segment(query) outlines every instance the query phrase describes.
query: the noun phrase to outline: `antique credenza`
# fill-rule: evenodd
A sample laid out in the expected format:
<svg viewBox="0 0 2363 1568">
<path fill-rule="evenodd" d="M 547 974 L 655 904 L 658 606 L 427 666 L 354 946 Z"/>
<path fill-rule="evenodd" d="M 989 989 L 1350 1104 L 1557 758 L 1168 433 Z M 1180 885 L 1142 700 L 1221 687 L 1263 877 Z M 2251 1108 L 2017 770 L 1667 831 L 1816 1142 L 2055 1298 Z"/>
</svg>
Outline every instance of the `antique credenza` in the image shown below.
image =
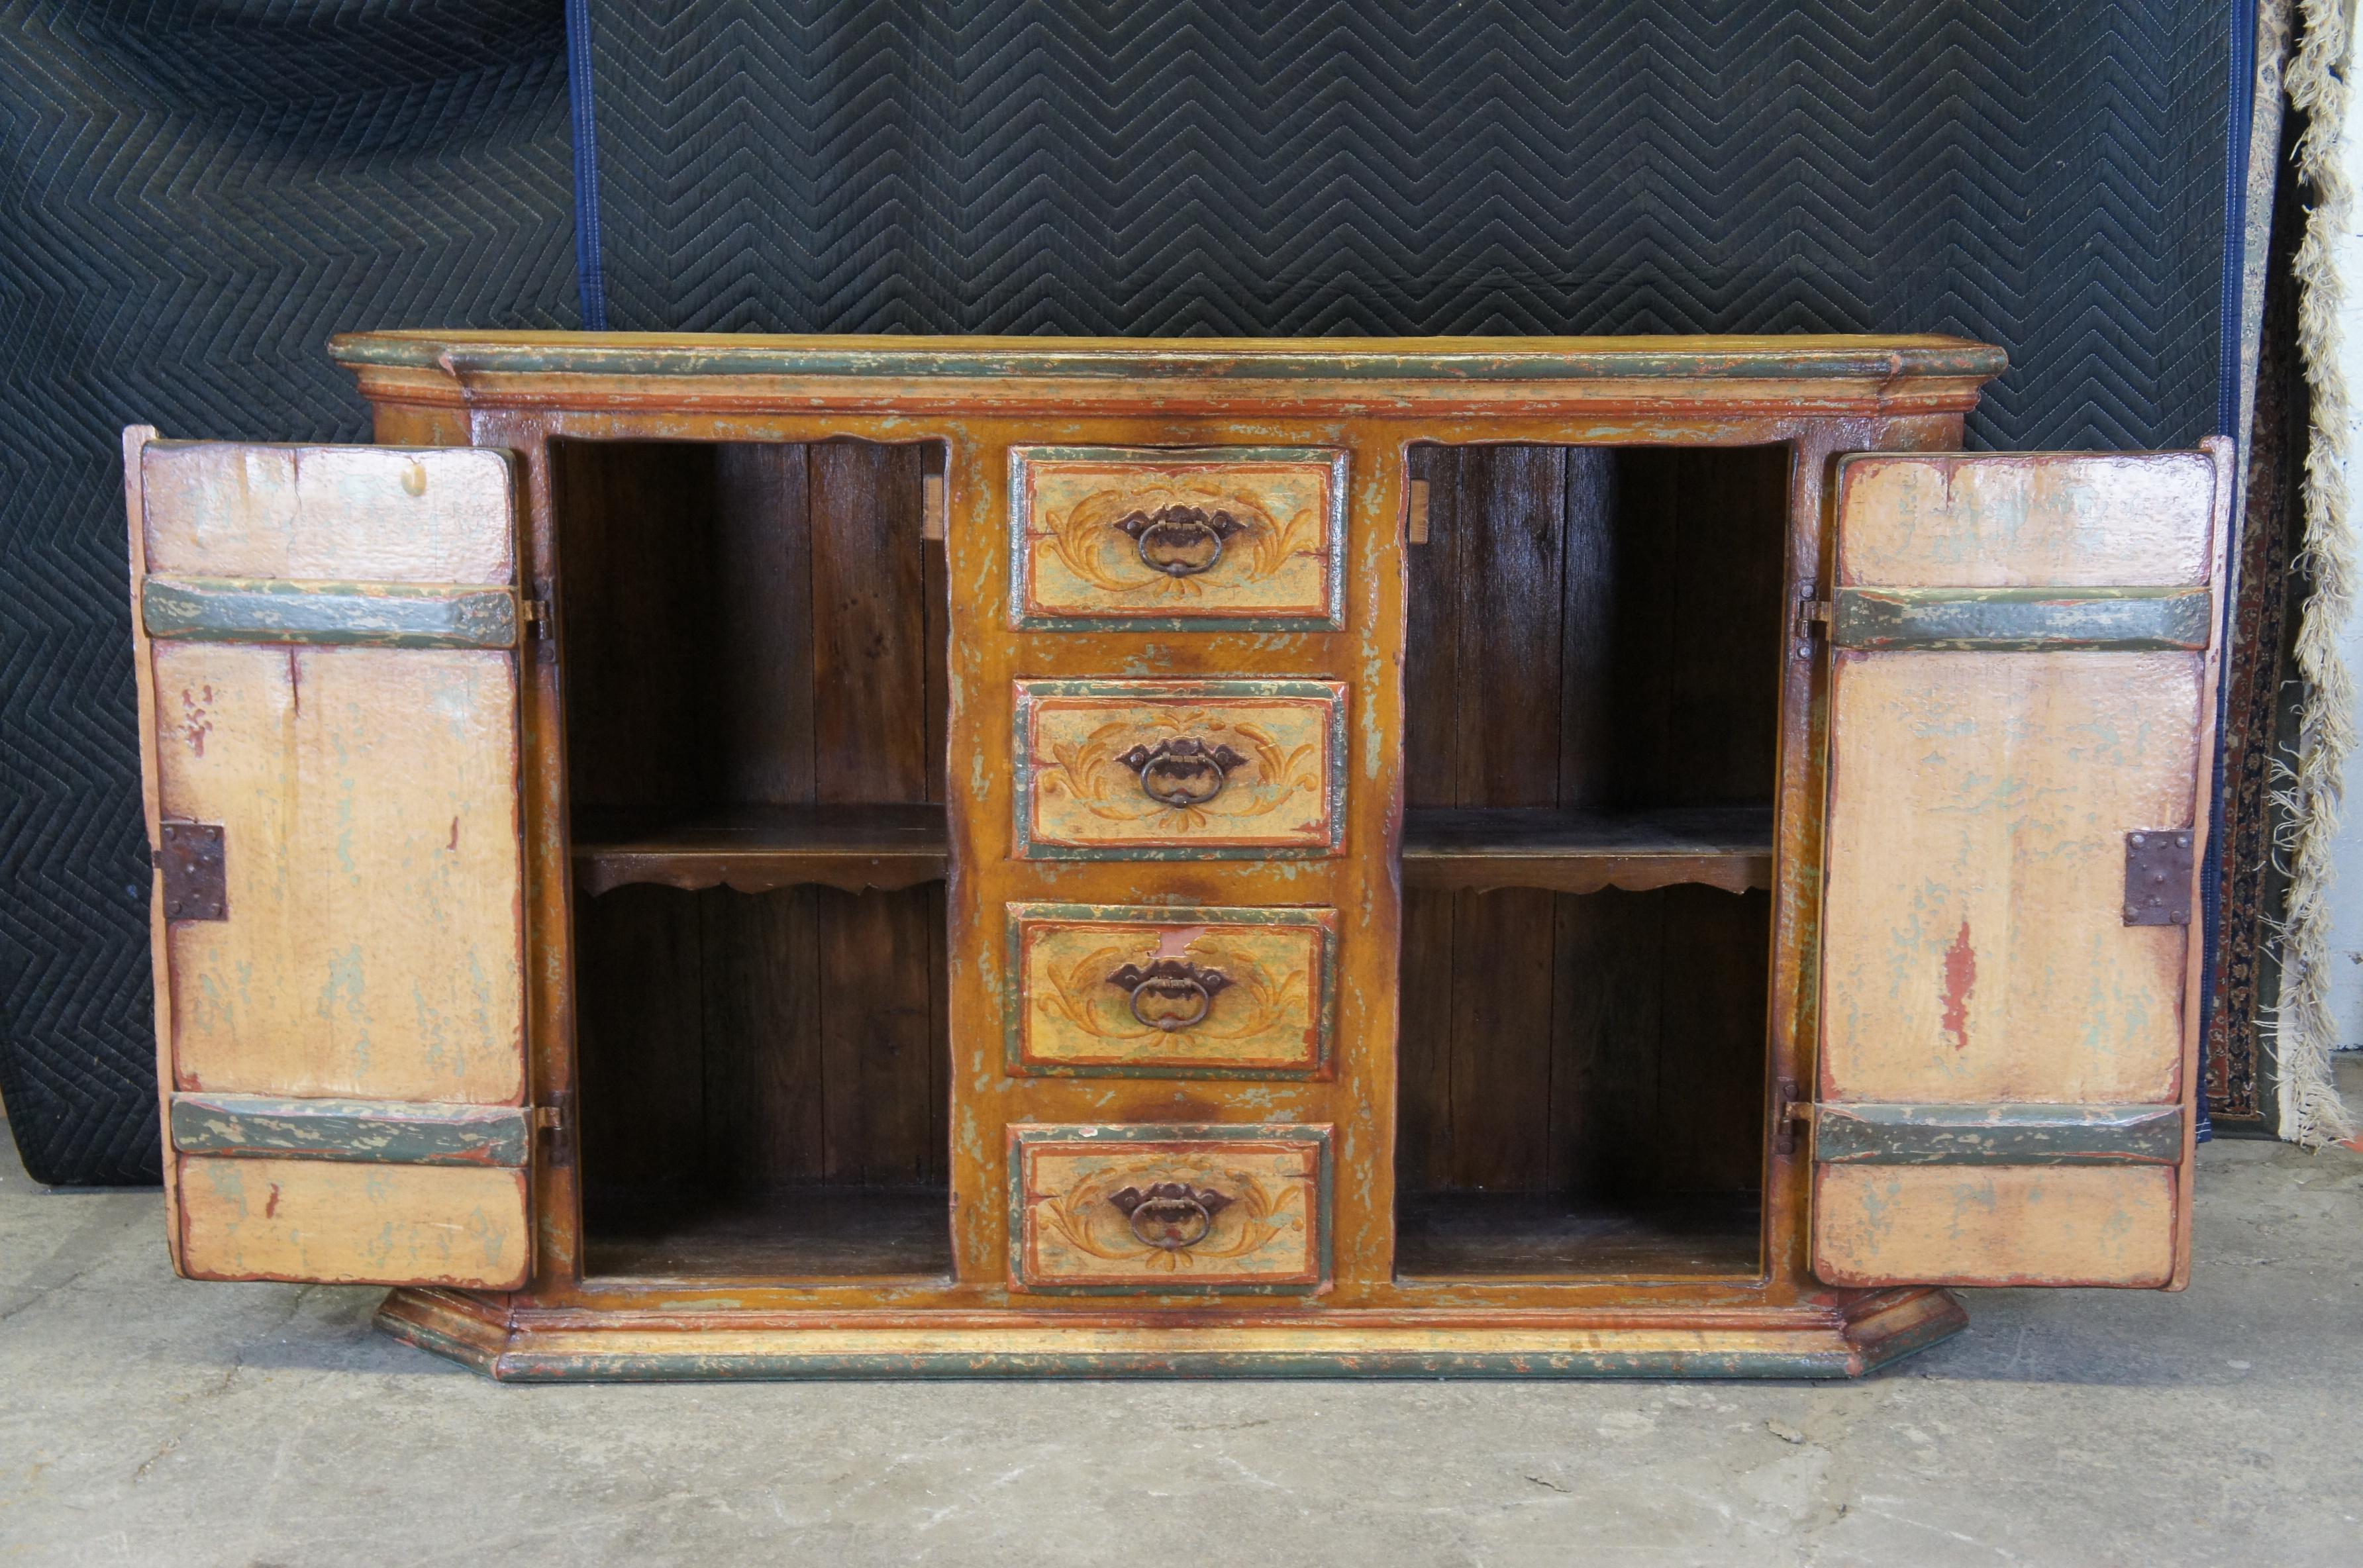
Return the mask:
<svg viewBox="0 0 2363 1568">
<path fill-rule="evenodd" d="M 375 407 L 377 446 L 259 446 L 126 435 L 172 1257 L 189 1277 L 387 1284 L 386 1331 L 505 1378 L 1071 1374 L 1856 1375 L 1960 1326 L 1949 1284 L 2180 1286 L 2188 1274 L 2198 946 L 2193 926 L 2227 507 L 2227 452 L 1961 455 L 1962 421 L 2003 356 L 1950 337 L 1165 341 L 426 333 L 358 334 L 331 345 Z"/>
</svg>

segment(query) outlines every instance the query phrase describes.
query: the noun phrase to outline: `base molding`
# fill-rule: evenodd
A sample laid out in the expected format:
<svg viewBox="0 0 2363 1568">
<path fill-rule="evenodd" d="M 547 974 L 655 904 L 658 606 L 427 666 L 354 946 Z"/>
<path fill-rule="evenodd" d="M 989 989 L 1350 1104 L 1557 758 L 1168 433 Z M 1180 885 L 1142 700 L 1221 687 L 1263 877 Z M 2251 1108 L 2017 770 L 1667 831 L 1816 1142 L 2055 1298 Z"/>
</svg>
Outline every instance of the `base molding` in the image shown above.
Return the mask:
<svg viewBox="0 0 2363 1568">
<path fill-rule="evenodd" d="M 1614 1312 L 1334 1312 L 1286 1321 L 1264 1317 L 1178 1326 L 1046 1320 L 1040 1313 L 960 1313 L 936 1322 L 918 1313 L 842 1314 L 805 1326 L 759 1315 L 511 1310 L 504 1298 L 437 1289 L 395 1289 L 375 1320 L 386 1334 L 507 1382 L 1002 1377 L 1840 1378 L 1860 1376 L 1960 1331 L 1968 1315 L 1945 1290 L 1917 1287 L 1864 1294 L 1825 1308 L 1723 1310 L 1703 1323 L 1697 1314 Z"/>
</svg>

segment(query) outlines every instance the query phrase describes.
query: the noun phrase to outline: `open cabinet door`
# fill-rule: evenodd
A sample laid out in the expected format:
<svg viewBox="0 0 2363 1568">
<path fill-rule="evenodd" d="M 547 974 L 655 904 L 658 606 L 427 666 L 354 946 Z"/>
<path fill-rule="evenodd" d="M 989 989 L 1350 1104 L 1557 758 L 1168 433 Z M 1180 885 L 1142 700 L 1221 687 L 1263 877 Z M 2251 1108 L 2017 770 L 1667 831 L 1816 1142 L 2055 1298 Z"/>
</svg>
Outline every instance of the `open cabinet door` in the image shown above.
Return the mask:
<svg viewBox="0 0 2363 1568">
<path fill-rule="evenodd" d="M 1834 648 L 1812 1248 L 1815 1275 L 1832 1285 L 1962 1284 L 2179 1287 L 2186 1277 L 2199 978 L 2198 868 L 2203 857 L 2230 447 L 2211 441 L 2209 451 L 2141 454 L 1859 455 L 1842 460 L 1836 486 L 1837 565 L 1828 615 Z"/>
<path fill-rule="evenodd" d="M 151 916 L 172 1255 L 191 1277 L 519 1287 L 530 1271 L 523 1006 L 515 481 L 509 455 L 494 451 L 166 442 L 136 426 L 125 438 L 148 828 L 157 867 Z"/>
</svg>

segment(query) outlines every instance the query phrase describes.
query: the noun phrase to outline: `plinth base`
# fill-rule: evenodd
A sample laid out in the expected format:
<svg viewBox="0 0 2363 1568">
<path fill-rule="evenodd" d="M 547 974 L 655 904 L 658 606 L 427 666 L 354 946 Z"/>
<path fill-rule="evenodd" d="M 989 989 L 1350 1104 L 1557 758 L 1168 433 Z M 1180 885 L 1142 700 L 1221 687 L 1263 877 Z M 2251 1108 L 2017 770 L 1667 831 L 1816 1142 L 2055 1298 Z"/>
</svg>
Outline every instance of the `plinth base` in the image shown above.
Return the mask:
<svg viewBox="0 0 2363 1568">
<path fill-rule="evenodd" d="M 801 1319 L 772 1312 L 652 1313 L 509 1307 L 499 1298 L 437 1289 L 395 1289 L 375 1319 L 387 1334 L 508 1382 L 924 1377 L 1857 1377 L 1958 1331 L 1967 1313 L 1947 1291 L 1922 1287 L 1868 1293 L 1828 1306 L 1642 1311 L 1327 1311 L 1320 1314 L 1203 1313 L 1148 1325 L 1089 1312 L 854 1312 Z"/>
</svg>

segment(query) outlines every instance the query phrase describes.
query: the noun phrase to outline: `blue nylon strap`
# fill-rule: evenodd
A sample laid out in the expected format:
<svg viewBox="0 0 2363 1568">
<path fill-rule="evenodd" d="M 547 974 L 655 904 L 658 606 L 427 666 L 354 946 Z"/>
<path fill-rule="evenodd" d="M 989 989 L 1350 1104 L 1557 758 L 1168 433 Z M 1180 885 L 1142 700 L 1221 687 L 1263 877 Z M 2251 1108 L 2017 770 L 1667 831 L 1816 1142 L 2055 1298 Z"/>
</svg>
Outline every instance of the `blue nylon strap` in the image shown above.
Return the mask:
<svg viewBox="0 0 2363 1568">
<path fill-rule="evenodd" d="M 2247 433 L 2238 428 L 2239 417 L 2249 143 L 2253 126 L 2257 0 L 2235 0 L 2230 9 L 2228 107 L 2226 121 L 2224 221 L 2219 317 L 2219 387 L 2216 431 L 2239 443 L 2234 483 L 2245 469 Z M 2202 1143 L 2213 1138 L 2206 1093 L 2207 1040 L 2213 1020 L 2222 919 L 2223 845 L 2224 833 L 2225 732 L 2230 702 L 2229 679 L 2219 679 L 2214 745 L 2210 774 L 2208 847 L 2201 888 L 2202 945 L 2199 1083 L 2194 1087 L 2195 1136 Z M 2226 668 L 2239 591 L 2236 579 L 2219 609 L 2219 658 Z M 2218 547 L 2237 553 L 2243 518 L 2235 513 Z"/>
<path fill-rule="evenodd" d="M 582 329 L 593 331 L 607 330 L 606 291 L 605 285 L 594 98 L 594 73 L 588 0 L 565 0 L 569 89 L 571 117 L 578 279 Z"/>
</svg>

